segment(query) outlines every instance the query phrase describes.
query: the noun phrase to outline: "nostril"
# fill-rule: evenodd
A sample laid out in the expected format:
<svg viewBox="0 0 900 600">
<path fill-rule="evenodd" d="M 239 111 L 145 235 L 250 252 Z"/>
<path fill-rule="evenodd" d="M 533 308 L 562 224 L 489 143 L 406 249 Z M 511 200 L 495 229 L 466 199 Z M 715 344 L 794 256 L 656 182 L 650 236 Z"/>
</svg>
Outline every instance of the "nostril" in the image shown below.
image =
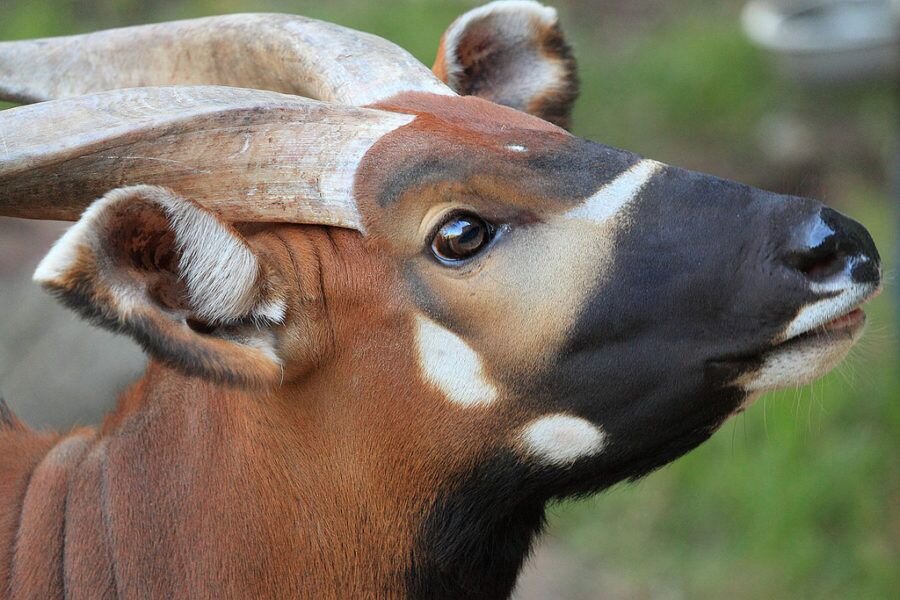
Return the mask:
<svg viewBox="0 0 900 600">
<path fill-rule="evenodd" d="M 857 282 L 878 280 L 879 261 L 878 254 L 868 233 L 862 226 L 837 212 L 826 207 L 820 210 L 818 214 L 804 226 L 794 230 L 788 251 L 784 256 L 785 263 L 794 270 L 800 273 L 809 281 L 820 283 L 844 274 Z"/>
<path fill-rule="evenodd" d="M 819 282 L 835 275 L 843 270 L 846 264 L 846 254 L 842 250 L 839 237 L 834 229 L 822 219 L 817 216 L 806 228 L 796 232 L 797 237 L 793 243 L 794 250 L 788 253 L 786 257 L 787 264 L 804 275 L 808 279 Z"/>
<path fill-rule="evenodd" d="M 846 256 L 839 252 L 836 252 L 825 255 L 818 256 L 810 255 L 798 257 L 795 267 L 809 279 L 813 281 L 820 282 L 826 280 L 843 271 L 846 264 Z"/>
<path fill-rule="evenodd" d="M 847 264 L 847 254 L 841 246 L 838 236 L 830 229 L 826 229 L 829 235 L 823 235 L 822 227 L 814 227 L 807 235 L 805 241 L 807 245 L 803 250 L 788 253 L 786 263 L 813 281 L 823 281 L 843 271 Z"/>
</svg>

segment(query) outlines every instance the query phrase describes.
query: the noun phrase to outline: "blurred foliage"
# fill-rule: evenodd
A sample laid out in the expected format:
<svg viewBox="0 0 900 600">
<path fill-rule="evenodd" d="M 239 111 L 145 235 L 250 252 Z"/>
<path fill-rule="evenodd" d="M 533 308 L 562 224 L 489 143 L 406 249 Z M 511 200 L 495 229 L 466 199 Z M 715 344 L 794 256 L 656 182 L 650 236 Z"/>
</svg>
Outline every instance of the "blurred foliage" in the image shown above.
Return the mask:
<svg viewBox="0 0 900 600">
<path fill-rule="evenodd" d="M 809 187 L 869 226 L 887 262 L 887 292 L 871 304 L 869 332 L 860 347 L 838 371 L 813 385 L 764 397 L 695 452 L 637 484 L 623 485 L 590 500 L 564 503 L 552 509 L 550 537 L 572 574 L 557 592 L 569 598 L 890 598 L 900 591 L 900 470 L 900 388 L 896 315 L 891 313 L 897 232 L 888 185 L 890 157 L 897 116 L 890 84 L 843 89 L 806 89 L 776 77 L 769 60 L 746 41 L 738 25 L 739 2 L 635 0 L 631 2 L 574 0 L 556 3 L 580 61 L 583 93 L 575 114 L 577 134 L 669 162 L 791 192 Z M 445 25 L 475 3 L 443 0 L 399 0 L 388 3 L 342 0 L 326 2 L 266 0 L 3 0 L 0 40 L 74 33 L 115 26 L 240 11 L 277 11 L 303 14 L 375 33 L 397 42 L 429 65 Z M 795 169 L 766 157 L 766 138 L 760 136 L 759 123 L 770 114 L 790 114 L 812 129 L 813 156 Z"/>
</svg>

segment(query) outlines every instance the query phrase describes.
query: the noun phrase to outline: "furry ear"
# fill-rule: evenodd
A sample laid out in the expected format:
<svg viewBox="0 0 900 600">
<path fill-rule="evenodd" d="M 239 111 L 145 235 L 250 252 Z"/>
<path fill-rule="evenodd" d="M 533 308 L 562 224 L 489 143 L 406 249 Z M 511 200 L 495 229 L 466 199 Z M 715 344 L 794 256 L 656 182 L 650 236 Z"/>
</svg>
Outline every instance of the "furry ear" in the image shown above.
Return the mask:
<svg viewBox="0 0 900 600">
<path fill-rule="evenodd" d="M 443 35 L 433 69 L 434 73 L 459 94 L 476 96 L 532 114 L 565 128 L 569 127 L 572 107 L 578 94 L 578 83 L 575 60 L 559 26 L 555 9 L 527 0 L 504 0 L 493 2 L 467 12 L 455 20 Z"/>
<path fill-rule="evenodd" d="M 277 382 L 282 374 L 275 327 L 284 320 L 286 304 L 273 271 L 262 262 L 239 233 L 202 206 L 160 187 L 136 186 L 114 190 L 92 204 L 77 223 L 67 231 L 38 266 L 33 278 L 73 309 L 103 327 L 133 336 L 153 357 L 184 372 L 227 383 L 247 385 Z"/>
</svg>

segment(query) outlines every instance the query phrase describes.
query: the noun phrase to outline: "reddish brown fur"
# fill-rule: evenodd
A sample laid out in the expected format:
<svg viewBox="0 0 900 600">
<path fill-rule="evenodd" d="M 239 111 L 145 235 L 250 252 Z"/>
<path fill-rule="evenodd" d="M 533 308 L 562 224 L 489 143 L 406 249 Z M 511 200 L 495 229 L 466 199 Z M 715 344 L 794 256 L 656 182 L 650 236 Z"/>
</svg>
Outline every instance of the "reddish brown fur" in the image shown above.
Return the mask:
<svg viewBox="0 0 900 600">
<path fill-rule="evenodd" d="M 82 431 L 60 438 L 16 430 L 1 434 L 0 449 L 5 486 L 0 501 L 0 547 L 13 549 L 0 571 L 0 597 L 57 596 L 89 597 L 402 597 L 408 592 L 406 576 L 422 548 L 416 545 L 427 516 L 449 484 L 471 472 L 480 459 L 507 450 L 508 438 L 497 434 L 497 423 L 519 423 L 533 415 L 511 404 L 480 408 L 456 406 L 422 380 L 413 328 L 421 307 L 409 294 L 405 259 L 420 252 L 423 237 L 415 233 L 439 189 L 469 195 L 487 211 L 508 210 L 509 218 L 538 220 L 567 206 L 507 143 L 523 143 L 537 156 L 577 151 L 575 137 L 543 120 L 472 97 L 440 102 L 432 95 L 406 93 L 381 107 L 418 115 L 414 121 L 379 140 L 359 169 L 357 193 L 370 235 L 313 226 L 247 227 L 246 238 L 272 285 L 288 303 L 285 324 L 271 326 L 283 373 L 249 360 L 244 348 L 200 329 L 191 330 L 165 312 L 184 309 L 185 297 L 173 269 L 177 262 L 158 212 L 113 213 L 90 232 L 101 240 L 54 285 L 65 300 L 80 289 L 92 310 L 115 305 L 116 290 L 102 283 L 109 272 L 147 284 L 153 302 L 139 303 L 133 312 L 147 321 L 134 326 L 150 329 L 163 340 L 144 377 L 120 398 L 119 407 L 96 432 Z M 452 182 L 434 182 L 430 194 L 414 198 L 423 188 L 405 188 L 388 211 L 377 207 L 388 183 L 384 176 L 402 166 L 403 157 L 452 157 L 454 152 L 470 158 L 456 163 L 469 170 Z M 199 377 L 164 352 L 204 354 Z M 496 347 L 486 357 L 487 372 L 499 351 Z M 243 388 L 228 387 L 223 381 L 241 382 Z"/>
<path fill-rule="evenodd" d="M 0 590 L 3 598 L 9 597 L 8 584 L 11 580 L 16 538 L 22 518 L 22 508 L 26 492 L 33 473 L 38 464 L 60 437 L 55 434 L 38 434 L 17 427 L 13 428 L 0 429 L 0 548 L 2 552 L 0 563 Z"/>
<path fill-rule="evenodd" d="M 447 186 L 455 186 L 457 194 L 486 199 L 493 204 L 492 209 L 517 212 L 523 207 L 535 211 L 560 210 L 559 198 L 535 182 L 534 170 L 528 163 L 528 157 L 509 150 L 507 144 L 524 144 L 534 153 L 561 153 L 574 138 L 564 130 L 541 119 L 474 97 L 454 98 L 451 102 L 432 94 L 404 93 L 374 107 L 379 109 L 417 115 L 415 120 L 380 139 L 367 154 L 359 168 L 355 192 L 366 216 L 383 214 L 378 208 L 379 199 L 388 187 L 390 178 L 407 166 L 412 167 L 426 158 L 431 161 L 441 161 L 461 170 L 452 178 L 442 177 L 437 183 L 441 189 L 424 189 L 415 185 L 406 185 L 393 201 L 401 205 L 407 197 L 420 207 L 410 206 L 391 212 L 390 231 L 370 218 L 366 225 L 394 240 L 401 231 L 415 231 L 424 210 L 434 203 Z M 430 201 L 420 199 L 423 192 L 430 197 Z M 495 202 L 502 197 L 504 203 Z"/>
<path fill-rule="evenodd" d="M 447 84 L 448 78 L 446 51 L 446 34 L 441 36 L 435 60 L 431 71 L 442 81 Z"/>
<path fill-rule="evenodd" d="M 323 226 L 224 225 L 196 203 L 158 188 L 124 188 L 109 194 L 39 270 L 39 280 L 85 316 L 137 339 L 151 354 L 151 364 L 100 427 L 59 436 L 32 432 L 0 410 L 0 598 L 214 598 L 501 597 L 509 594 L 549 499 L 595 491 L 669 462 L 704 440 L 744 400 L 735 388 L 705 376 L 709 355 L 700 347 L 692 362 L 656 352 L 678 338 L 688 349 L 696 339 L 677 330 L 640 348 L 631 338 L 683 319 L 690 329 L 705 329 L 709 314 L 676 311 L 659 321 L 651 308 L 648 292 L 642 280 L 611 277 L 698 236 L 676 221 L 672 239 L 630 235 L 631 215 L 621 209 L 645 189 L 650 221 L 668 223 L 656 209 L 679 177 L 692 183 L 671 195 L 682 201 L 699 186 L 694 176 L 574 136 L 544 120 L 476 98 L 404 92 L 374 107 L 416 116 L 374 142 L 356 169 L 352 196 L 367 235 Z M 541 93 L 512 95 L 519 108 L 564 124 L 576 90 L 574 63 L 556 25 L 531 32 L 529 43 L 562 68 L 545 76 Z M 470 211 L 493 236 L 478 255 L 447 259 L 431 252 L 432 233 Z M 481 24 L 456 51 L 468 63 L 490 62 L 484 47 L 497 42 Z M 587 197 L 604 203 L 610 194 L 623 194 L 603 219 L 571 214 Z M 206 305 L 227 304 L 227 311 L 198 310 L 198 281 L 221 285 L 205 296 Z M 672 251 L 675 273 L 708 268 Z M 197 264 L 179 242 L 182 235 L 205 252 Z M 479 92 L 491 99 L 490 73 L 478 72 Z M 708 269 L 715 274 L 735 264 L 726 253 Z M 447 78 L 446 49 L 442 43 L 435 72 Z M 170 221 L 179 217 L 197 226 L 188 236 Z M 195 136 L 172 146 L 189 156 Z M 669 288 L 661 287 L 652 298 L 668 300 Z M 530 90 L 519 80 L 505 91 Z M 238 300 L 214 293 L 237 289 Z M 236 192 L 236 205 L 254 200 Z M 605 291 L 620 290 L 618 305 Z M 716 180 L 713 189 L 735 190 Z"/>
<path fill-rule="evenodd" d="M 16 548 L 0 565 L 0 597 L 57 597 L 62 584 L 70 597 L 216 597 L 394 597 L 403 595 L 403 574 L 412 558 L 414 535 L 443 480 L 466 468 L 491 440 L 489 419 L 448 405 L 442 398 L 423 389 L 411 349 L 409 313 L 397 303 L 396 272 L 355 233 L 310 227 L 284 227 L 250 238 L 256 251 L 287 274 L 302 264 L 291 283 L 299 289 L 288 314 L 321 314 L 324 330 L 304 340 L 308 322 L 291 317 L 280 333 L 280 348 L 318 368 L 286 373 L 284 384 L 270 389 L 236 389 L 185 376 L 153 360 L 144 377 L 120 398 L 119 407 L 96 432 L 78 431 L 61 438 L 19 430 L 0 432 L 0 548 Z M 357 323 L 367 323 L 367 335 L 360 339 Z M 380 341 L 399 338 L 406 342 L 387 344 Z"/>
<path fill-rule="evenodd" d="M 527 281 L 509 258 L 524 252 L 515 242 L 493 258 L 505 285 L 472 276 L 470 293 L 463 294 L 423 262 L 425 213 L 442 203 L 466 206 L 499 223 L 531 226 L 567 209 L 627 165 L 608 159 L 609 171 L 578 162 L 585 144 L 550 122 L 473 96 L 462 98 L 406 92 L 374 107 L 417 117 L 383 137 L 369 151 L 358 169 L 354 192 L 368 235 L 325 227 L 253 225 L 240 228 L 260 263 L 256 291 L 288 302 L 284 324 L 264 324 L 281 365 L 217 330 L 233 326 L 191 320 L 190 294 L 181 272 L 174 236 L 158 206 L 137 197 L 109 212 L 89 232 L 96 243 L 81 251 L 62 277 L 46 284 L 72 306 L 106 326 L 135 336 L 153 356 L 145 375 L 120 397 L 117 410 L 98 428 L 55 437 L 0 423 L 0 548 L 8 550 L 0 565 L 0 599 L 27 597 L 119 598 L 404 597 L 410 590 L 409 573 L 419 568 L 443 575 L 442 557 L 421 537 L 431 511 L 488 457 L 511 453 L 513 432 L 542 409 L 501 402 L 491 406 L 459 406 L 424 380 L 417 349 L 415 320 L 436 317 L 416 294 L 425 288 L 446 296 L 444 325 L 453 324 L 482 357 L 484 371 L 494 378 L 533 369 L 533 360 L 544 358 L 570 316 L 553 297 L 511 304 L 509 290 L 542 290 L 555 267 L 529 269 Z M 573 98 L 548 91 L 526 107 L 564 124 Z M 489 333 L 512 320 L 537 324 L 510 349 Z M 560 33 L 555 29 L 538 37 L 548 60 L 559 60 Z M 560 247 L 552 238 L 533 244 L 524 232 L 517 243 L 547 252 Z M 123 289 L 141 298 L 124 315 L 116 308 Z M 458 169 L 457 173 L 428 179 L 427 162 Z M 391 179 L 408 168 L 413 185 Z M 442 63 L 443 43 L 436 70 L 445 79 Z"/>
</svg>

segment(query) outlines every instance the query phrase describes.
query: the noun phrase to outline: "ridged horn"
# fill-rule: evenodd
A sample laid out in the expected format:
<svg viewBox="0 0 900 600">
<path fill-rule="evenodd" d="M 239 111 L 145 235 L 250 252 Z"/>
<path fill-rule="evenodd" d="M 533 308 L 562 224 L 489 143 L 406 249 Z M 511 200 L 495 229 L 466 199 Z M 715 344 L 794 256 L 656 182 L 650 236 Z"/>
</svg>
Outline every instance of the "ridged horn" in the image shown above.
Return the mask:
<svg viewBox="0 0 900 600">
<path fill-rule="evenodd" d="M 304 17 L 275 14 L 238 14 L 108 30 L 80 35 L 0 43 L 0 97 L 24 104 L 121 88 L 172 85 L 222 85 L 269 90 L 343 104 L 362 106 L 371 104 L 405 91 L 420 91 L 451 95 L 455 94 L 405 50 L 377 36 Z"/>
<path fill-rule="evenodd" d="M 112 188 L 135 184 L 160 184 L 202 204 L 233 221 L 292 222 L 325 224 L 364 230 L 353 196 L 353 181 L 362 156 L 384 134 L 413 120 L 409 115 L 323 103 L 304 98 L 265 91 L 211 86 L 189 87 L 185 86 L 118 90 L 19 107 L 0 112 L 0 215 L 30 218 L 75 220 L 86 206 Z"/>
</svg>

